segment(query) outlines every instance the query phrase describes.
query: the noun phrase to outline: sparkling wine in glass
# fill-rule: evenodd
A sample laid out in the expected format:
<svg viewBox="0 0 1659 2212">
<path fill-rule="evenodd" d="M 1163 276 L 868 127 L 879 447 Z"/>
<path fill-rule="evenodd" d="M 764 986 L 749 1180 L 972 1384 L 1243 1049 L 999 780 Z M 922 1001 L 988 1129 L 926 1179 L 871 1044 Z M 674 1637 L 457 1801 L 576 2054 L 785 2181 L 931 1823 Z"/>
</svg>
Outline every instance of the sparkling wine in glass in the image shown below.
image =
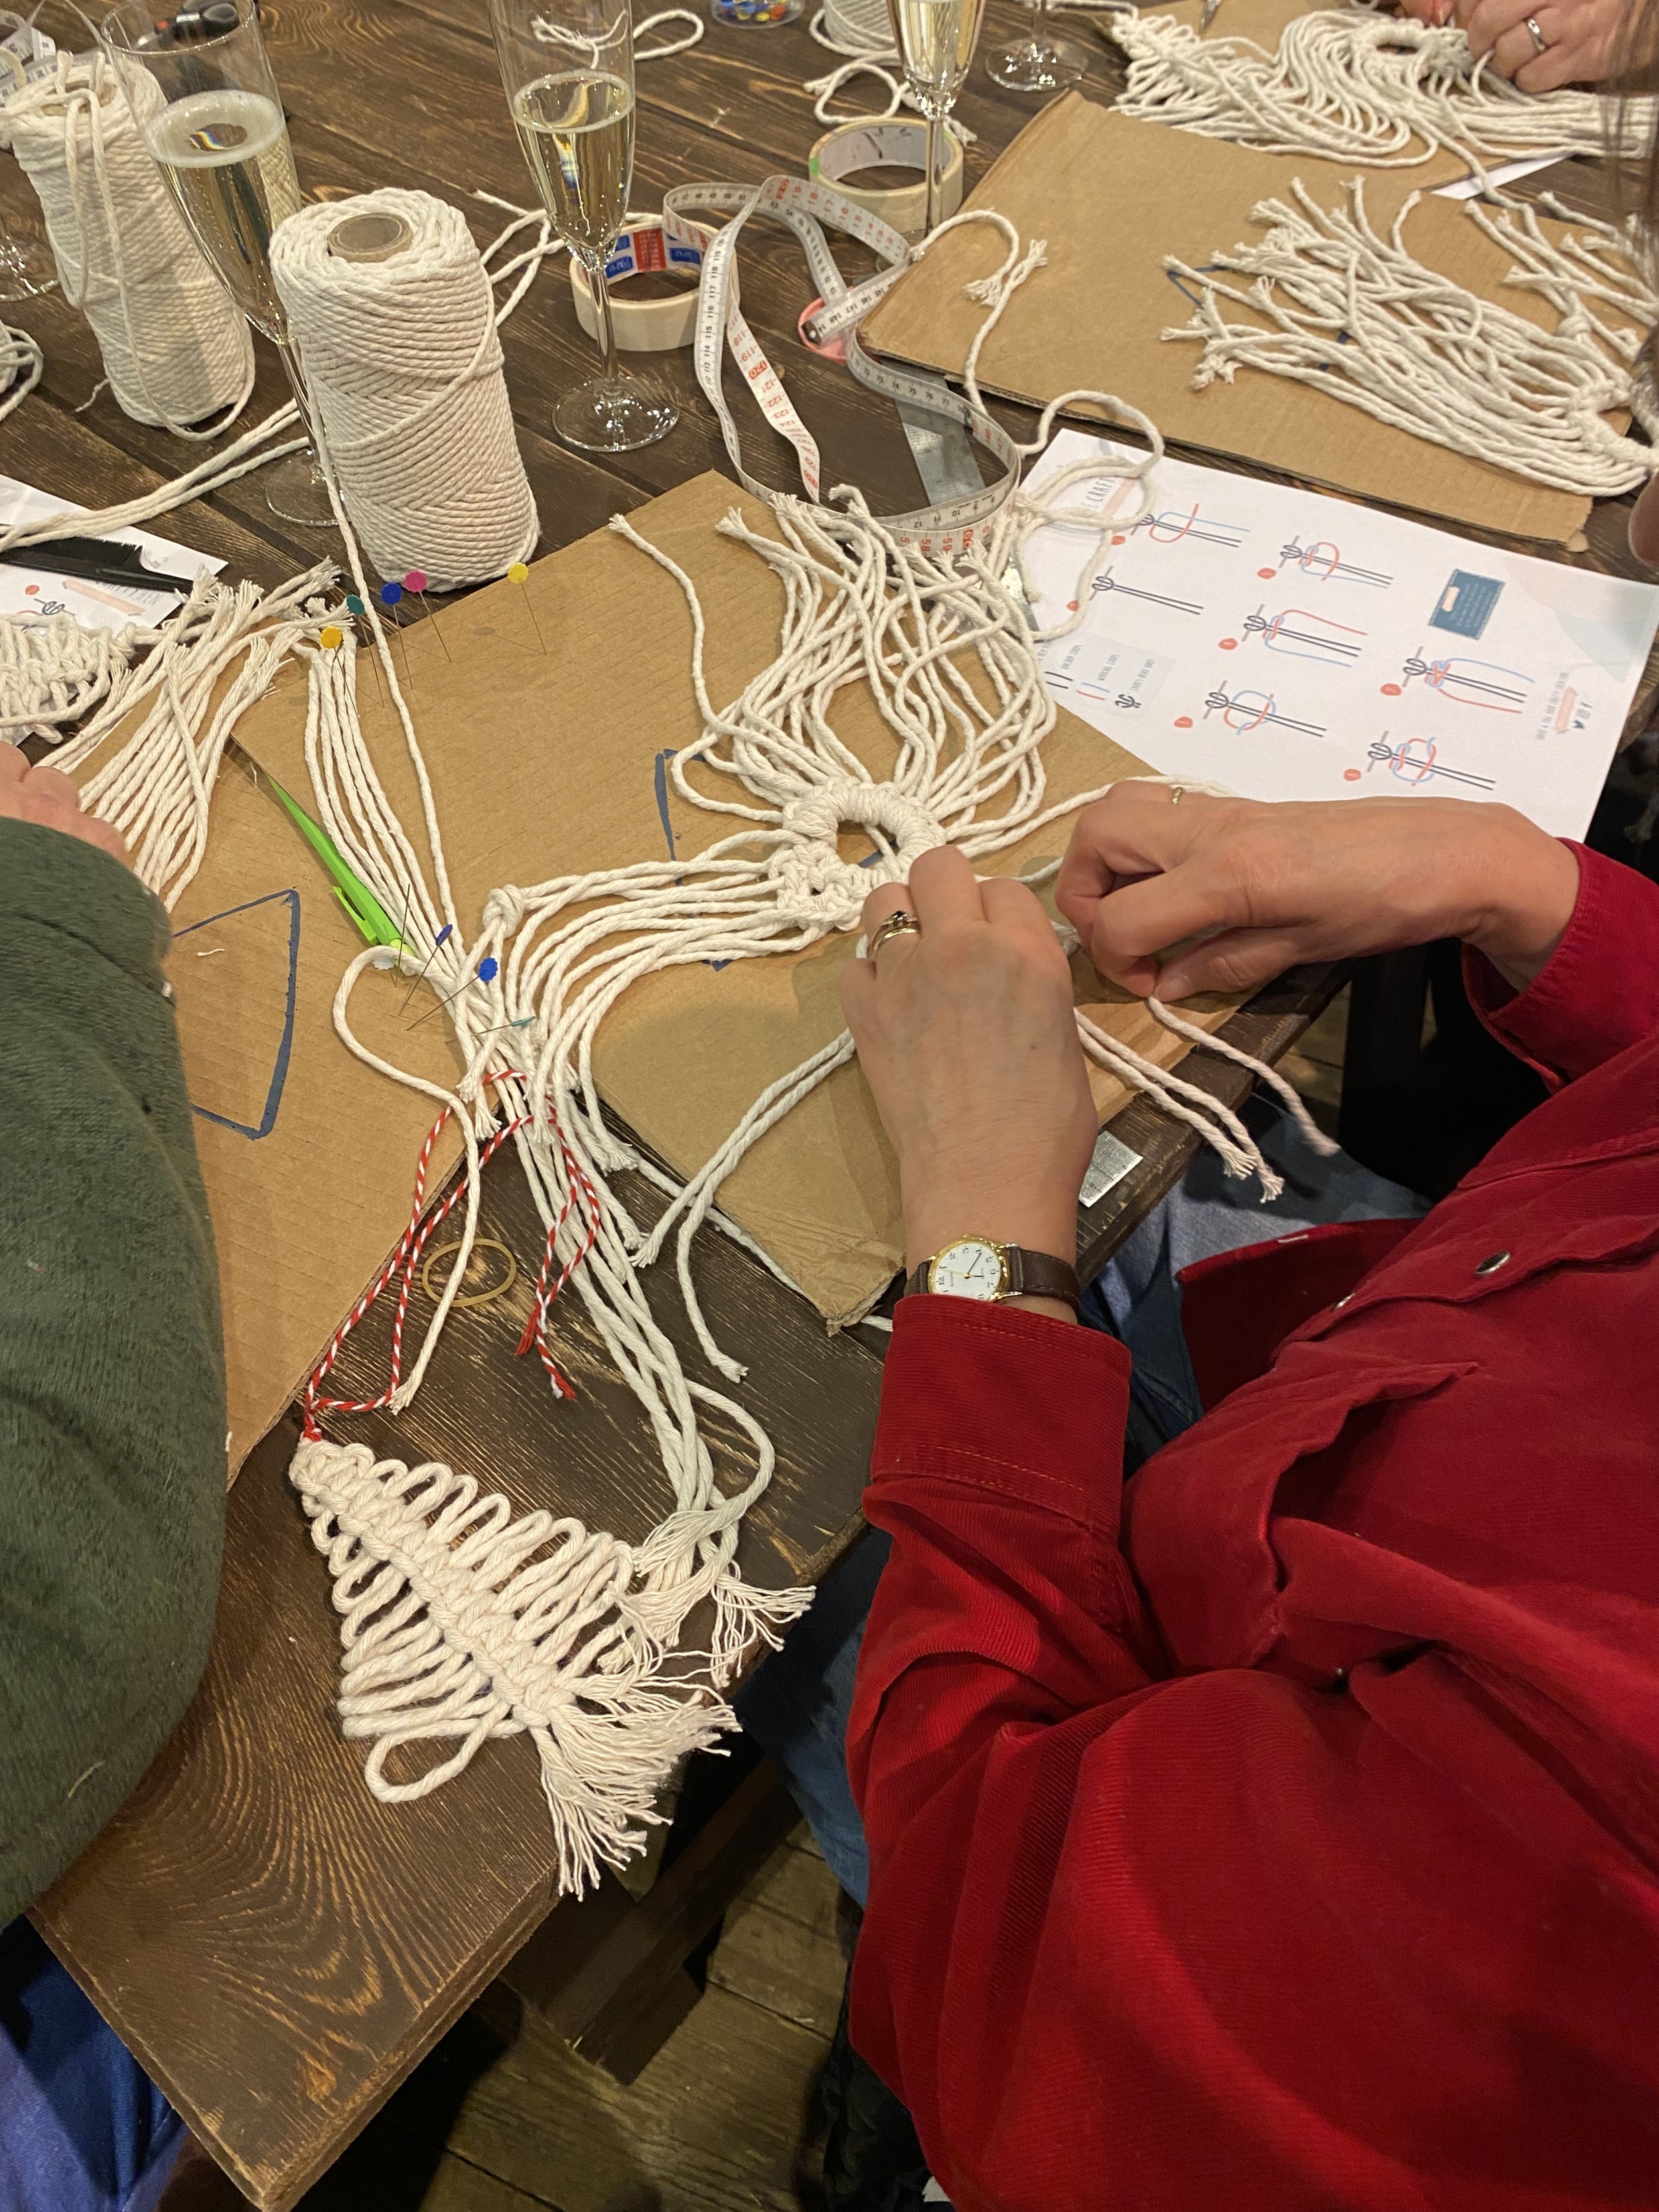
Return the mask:
<svg viewBox="0 0 1659 2212">
<path fill-rule="evenodd" d="M 313 435 L 309 400 L 269 262 L 271 234 L 302 204 L 281 100 L 258 28 L 256 0 L 216 0 L 160 21 L 143 0 L 124 0 L 100 25 L 100 34 L 116 66 L 136 125 L 204 256 L 251 324 L 276 344 L 308 436 Z M 315 459 L 314 450 L 271 465 L 264 476 L 271 512 L 297 524 L 326 526 L 334 521 L 327 489 Z"/>
<path fill-rule="evenodd" d="M 583 267 L 594 303 L 602 356 L 601 371 L 555 404 L 553 426 L 566 442 L 588 451 L 622 452 L 648 445 L 674 428 L 678 410 L 655 380 L 624 372 L 619 363 L 605 270 L 610 250 L 624 222 L 632 175 L 635 128 L 635 80 L 629 0 L 489 0 L 492 28 L 512 118 L 552 226 Z"/>
<path fill-rule="evenodd" d="M 978 38 L 984 0 L 888 0 L 895 40 L 903 64 L 908 87 L 927 123 L 927 234 L 930 235 L 940 220 L 947 120 L 969 70 Z"/>
<path fill-rule="evenodd" d="M 1081 43 L 1056 34 L 1052 27 L 1051 0 L 1033 0 L 1034 21 L 1029 35 L 988 57 L 987 70 L 992 80 L 1006 89 L 1027 94 L 1047 95 L 1079 83 L 1087 71 L 1088 51 Z"/>
</svg>

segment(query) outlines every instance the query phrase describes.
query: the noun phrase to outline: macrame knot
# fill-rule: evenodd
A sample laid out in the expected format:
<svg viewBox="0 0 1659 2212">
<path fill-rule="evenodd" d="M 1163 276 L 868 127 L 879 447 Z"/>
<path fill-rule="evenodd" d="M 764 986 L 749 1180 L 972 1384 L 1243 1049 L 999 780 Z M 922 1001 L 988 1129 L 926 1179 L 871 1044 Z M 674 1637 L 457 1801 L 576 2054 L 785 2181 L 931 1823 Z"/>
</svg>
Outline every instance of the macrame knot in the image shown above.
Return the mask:
<svg viewBox="0 0 1659 2212">
<path fill-rule="evenodd" d="M 769 873 L 777 884 L 780 903 L 790 918 L 845 930 L 854 927 L 869 891 L 882 884 L 904 880 L 919 855 L 946 842 L 944 830 L 925 807 L 892 784 L 831 779 L 784 805 L 781 824 L 790 842 L 780 845 L 769 861 Z M 876 832 L 884 848 L 863 866 L 842 860 L 837 848 L 837 834 L 844 823 Z"/>
<path fill-rule="evenodd" d="M 508 885 L 496 888 L 489 895 L 483 908 L 483 933 L 492 937 L 498 933 L 504 937 L 516 933 L 522 925 L 526 910 L 525 894 L 518 886 Z"/>
</svg>

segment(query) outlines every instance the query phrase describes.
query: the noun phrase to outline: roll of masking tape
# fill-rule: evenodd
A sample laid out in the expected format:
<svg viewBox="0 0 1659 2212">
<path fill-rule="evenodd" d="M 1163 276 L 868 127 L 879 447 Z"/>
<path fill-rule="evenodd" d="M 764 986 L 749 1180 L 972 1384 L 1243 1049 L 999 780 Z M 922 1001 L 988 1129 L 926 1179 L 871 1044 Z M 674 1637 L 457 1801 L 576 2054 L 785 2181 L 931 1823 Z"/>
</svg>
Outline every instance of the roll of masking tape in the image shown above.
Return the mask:
<svg viewBox="0 0 1659 2212">
<path fill-rule="evenodd" d="M 664 351 L 691 343 L 698 305 L 696 282 L 684 291 L 662 298 L 632 300 L 618 287 L 633 276 L 655 271 L 678 270 L 693 279 L 700 278 L 703 250 L 714 233 L 696 228 L 694 236 L 665 237 L 660 216 L 629 214 L 611 250 L 605 270 L 617 347 L 629 351 Z M 569 274 L 578 319 L 590 337 L 598 335 L 597 316 L 586 271 L 574 255 L 569 256 Z"/>
<path fill-rule="evenodd" d="M 924 123 L 902 119 L 844 124 L 831 130 L 811 148 L 807 171 L 811 181 L 829 185 L 902 234 L 911 237 L 924 229 L 927 214 L 926 165 L 927 130 Z M 963 158 L 961 143 L 946 131 L 947 154 L 942 182 L 941 221 L 957 212 L 963 194 Z M 915 185 L 866 188 L 844 181 L 861 171 L 878 167 L 904 167 L 919 173 Z"/>
</svg>

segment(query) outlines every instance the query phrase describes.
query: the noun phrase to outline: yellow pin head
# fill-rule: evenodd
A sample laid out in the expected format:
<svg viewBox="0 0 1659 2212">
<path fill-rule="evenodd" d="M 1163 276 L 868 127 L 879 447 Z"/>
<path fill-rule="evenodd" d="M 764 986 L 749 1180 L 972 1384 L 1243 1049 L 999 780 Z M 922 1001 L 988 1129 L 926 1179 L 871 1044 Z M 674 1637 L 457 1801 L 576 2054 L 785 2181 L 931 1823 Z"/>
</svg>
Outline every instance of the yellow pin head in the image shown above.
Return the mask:
<svg viewBox="0 0 1659 2212">
<path fill-rule="evenodd" d="M 323 629 L 319 635 L 319 641 L 323 647 L 331 649 L 340 647 L 343 641 L 343 632 L 337 627 L 331 625 Z"/>
<path fill-rule="evenodd" d="M 516 562 L 510 565 L 506 573 L 508 580 L 520 584 L 526 583 L 530 572 L 527 565 L 521 562 Z"/>
</svg>

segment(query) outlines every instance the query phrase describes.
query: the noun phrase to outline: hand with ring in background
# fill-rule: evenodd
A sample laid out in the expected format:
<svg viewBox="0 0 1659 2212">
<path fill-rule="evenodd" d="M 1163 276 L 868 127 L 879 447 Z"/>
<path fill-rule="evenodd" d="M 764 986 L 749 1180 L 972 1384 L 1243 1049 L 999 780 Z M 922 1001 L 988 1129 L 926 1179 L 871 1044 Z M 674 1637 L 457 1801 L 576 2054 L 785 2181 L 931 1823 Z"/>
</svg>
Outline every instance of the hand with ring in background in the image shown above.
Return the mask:
<svg viewBox="0 0 1659 2212">
<path fill-rule="evenodd" d="M 1065 1256 L 1074 1249 L 1078 1196 L 1097 1133 L 1097 1116 L 1073 1018 L 1071 974 L 1048 915 L 1029 887 L 1008 878 L 978 879 L 962 854 L 946 846 L 922 855 L 906 885 L 880 887 L 866 902 L 863 921 L 870 957 L 848 963 L 842 973 L 842 1002 L 884 1125 L 899 1161 L 908 1269 L 961 1236 L 982 1237 Z"/>
<path fill-rule="evenodd" d="M 1528 93 L 1542 94 L 1574 83 L 1595 84 L 1636 71 L 1659 58 L 1651 33 L 1644 32 L 1645 13 L 1626 0 L 1401 0 L 1404 12 L 1431 26 L 1456 21 L 1465 29 L 1474 58 L 1489 57 L 1488 68 Z"/>
</svg>

